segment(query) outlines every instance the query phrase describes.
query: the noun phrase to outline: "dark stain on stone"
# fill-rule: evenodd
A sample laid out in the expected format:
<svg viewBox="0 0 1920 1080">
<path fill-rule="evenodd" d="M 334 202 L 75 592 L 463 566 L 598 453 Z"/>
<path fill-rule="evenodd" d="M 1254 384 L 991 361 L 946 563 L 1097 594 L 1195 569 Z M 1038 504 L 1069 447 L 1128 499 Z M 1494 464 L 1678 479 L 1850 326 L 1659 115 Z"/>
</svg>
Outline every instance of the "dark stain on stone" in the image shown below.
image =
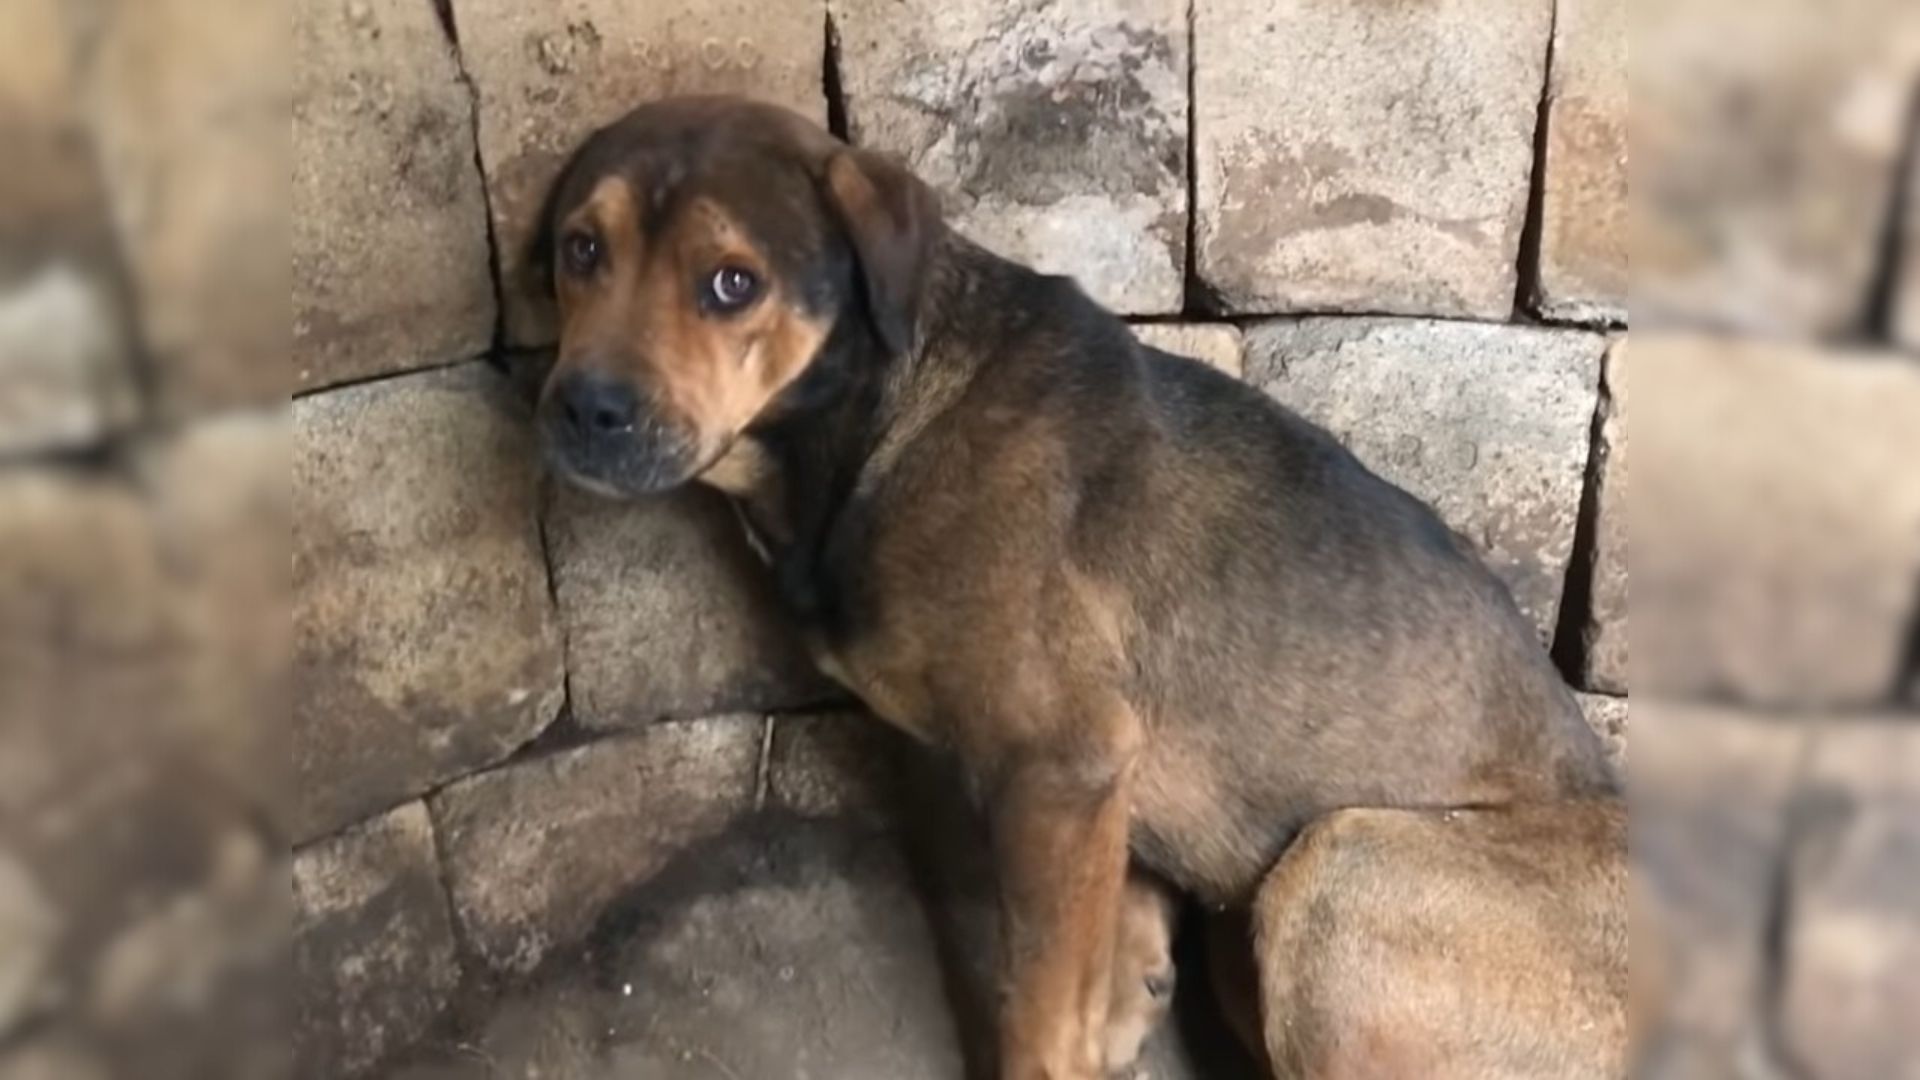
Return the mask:
<svg viewBox="0 0 1920 1080">
<path fill-rule="evenodd" d="M 1073 79 L 1057 82 L 1036 81 L 1032 73 L 1059 58 L 1054 45 L 1038 39 L 1021 49 L 1018 70 L 985 72 L 970 80 L 964 95 L 983 103 L 955 124 L 960 191 L 973 198 L 996 196 L 1031 205 L 1046 205 L 1077 194 L 1158 196 L 1183 184 L 1186 134 L 1147 89 L 1141 73 L 1150 66 L 1173 67 L 1173 47 L 1163 35 L 1123 26 L 1118 30 L 1131 47 L 1115 55 L 1081 59 Z"/>
<path fill-rule="evenodd" d="M 462 157 L 455 149 L 454 142 L 461 129 L 445 111 L 433 106 L 423 106 L 408 121 L 402 140 L 402 154 L 397 167 L 397 175 L 402 185 L 419 195 L 424 205 L 438 207 L 456 202 L 460 194 L 460 185 L 466 174 Z"/>
</svg>

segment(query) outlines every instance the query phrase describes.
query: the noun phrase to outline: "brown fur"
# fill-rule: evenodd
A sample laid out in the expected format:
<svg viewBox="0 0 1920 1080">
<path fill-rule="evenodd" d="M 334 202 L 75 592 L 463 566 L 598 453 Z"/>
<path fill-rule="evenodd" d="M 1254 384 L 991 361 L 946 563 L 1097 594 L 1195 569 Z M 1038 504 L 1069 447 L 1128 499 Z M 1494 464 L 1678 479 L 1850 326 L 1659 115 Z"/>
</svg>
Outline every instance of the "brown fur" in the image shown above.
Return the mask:
<svg viewBox="0 0 1920 1080">
<path fill-rule="evenodd" d="M 548 254 L 578 225 L 623 232 L 589 281 L 554 273 L 563 320 L 560 356 L 541 409 L 551 456 L 561 470 L 598 490 L 640 496 L 700 478 L 734 495 L 794 618 L 823 667 L 890 723 L 959 755 L 984 802 L 998 863 L 1004 931 L 1001 1061 L 1004 1080 L 1085 1080 L 1104 1071 L 1112 1010 L 1128 856 L 1211 905 L 1248 905 L 1295 833 L 1329 812 L 1352 806 L 1440 807 L 1554 800 L 1614 790 L 1598 743 L 1504 589 L 1432 511 L 1367 471 L 1324 432 L 1225 375 L 1137 345 L 1126 327 L 1067 282 L 995 258 L 943 226 L 930 190 L 891 160 L 841 145 L 784 111 L 728 99 L 685 99 L 648 105 L 596 135 L 576 156 L 552 195 Z M 767 288 L 754 306 L 724 315 L 702 307 L 690 290 L 724 262 L 753 268 Z M 1563 841 L 1543 832 L 1532 840 L 1550 853 Z"/>
<path fill-rule="evenodd" d="M 1172 951 L 1177 900 L 1163 884 L 1137 871 L 1129 874 L 1122 900 L 1110 985 L 1110 1003 L 1105 1034 L 1105 1065 L 1110 1071 L 1124 1068 L 1136 1060 L 1145 1041 L 1170 1010 L 1176 977 Z"/>
<path fill-rule="evenodd" d="M 1263 1043 L 1277 1075 L 1328 1078 L 1419 1077 L 1425 1080 L 1492 1080 L 1551 1077 L 1561 1080 L 1608 1080 L 1626 1076 L 1627 907 L 1626 812 L 1620 799 L 1475 811 L 1341 810 L 1309 826 L 1268 878 L 1253 908 L 1255 952 L 1260 961 Z"/>
</svg>

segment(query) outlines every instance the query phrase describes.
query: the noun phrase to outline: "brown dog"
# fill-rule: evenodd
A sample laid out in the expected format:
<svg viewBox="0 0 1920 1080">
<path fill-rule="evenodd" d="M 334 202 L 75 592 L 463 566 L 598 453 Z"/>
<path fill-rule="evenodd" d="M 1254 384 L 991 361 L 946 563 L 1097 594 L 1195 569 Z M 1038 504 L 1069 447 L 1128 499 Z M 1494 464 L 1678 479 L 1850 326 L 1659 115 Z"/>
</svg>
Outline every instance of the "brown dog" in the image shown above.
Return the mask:
<svg viewBox="0 0 1920 1080">
<path fill-rule="evenodd" d="M 1612 792 L 1601 747 L 1503 587 L 1425 505 L 1368 472 L 1328 434 L 1238 382 L 1194 362 L 1147 349 L 1072 283 L 1001 260 L 943 226 L 932 191 L 892 161 L 845 145 L 792 113 L 735 99 L 699 98 L 650 103 L 588 140 L 555 187 L 542 243 L 561 315 L 560 352 L 540 405 L 548 455 L 560 471 L 603 493 L 639 497 L 698 480 L 733 495 L 818 663 L 893 725 L 957 753 L 975 781 L 990 823 L 1004 918 L 1000 1056 L 1005 1080 L 1080 1080 L 1102 1074 L 1119 915 L 1130 853 L 1179 888 L 1213 905 L 1248 905 L 1295 834 L 1331 809 L 1356 806 L 1488 806 Z"/>
</svg>

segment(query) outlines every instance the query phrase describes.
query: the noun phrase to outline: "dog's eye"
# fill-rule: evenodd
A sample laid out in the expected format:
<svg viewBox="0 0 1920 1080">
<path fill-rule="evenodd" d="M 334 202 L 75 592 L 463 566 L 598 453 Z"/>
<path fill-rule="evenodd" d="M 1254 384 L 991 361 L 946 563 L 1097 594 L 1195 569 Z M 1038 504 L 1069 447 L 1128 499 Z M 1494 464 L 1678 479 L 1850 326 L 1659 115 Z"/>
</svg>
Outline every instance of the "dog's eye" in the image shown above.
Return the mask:
<svg viewBox="0 0 1920 1080">
<path fill-rule="evenodd" d="M 589 275 L 598 267 L 601 255 L 601 247 L 598 238 L 588 232 L 572 232 L 562 240 L 562 255 L 564 266 L 568 272 L 578 276 Z"/>
<path fill-rule="evenodd" d="M 704 299 L 708 308 L 717 312 L 728 313 L 739 311 L 751 303 L 759 294 L 760 284 L 758 279 L 751 271 L 735 266 L 726 266 L 715 271 L 706 284 Z"/>
</svg>

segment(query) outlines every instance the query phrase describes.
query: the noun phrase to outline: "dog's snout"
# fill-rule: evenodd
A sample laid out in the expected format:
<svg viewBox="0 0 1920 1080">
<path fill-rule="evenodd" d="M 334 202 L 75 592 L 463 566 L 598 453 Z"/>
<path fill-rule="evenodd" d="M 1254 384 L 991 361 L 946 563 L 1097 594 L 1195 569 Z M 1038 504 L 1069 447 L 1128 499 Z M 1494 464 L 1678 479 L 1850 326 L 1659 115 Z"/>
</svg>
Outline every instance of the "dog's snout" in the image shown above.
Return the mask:
<svg viewBox="0 0 1920 1080">
<path fill-rule="evenodd" d="M 580 436 L 601 436 L 631 431 L 636 423 L 639 407 L 638 396 L 626 381 L 593 374 L 582 373 L 571 376 L 558 388 L 558 406 L 567 426 Z"/>
</svg>

